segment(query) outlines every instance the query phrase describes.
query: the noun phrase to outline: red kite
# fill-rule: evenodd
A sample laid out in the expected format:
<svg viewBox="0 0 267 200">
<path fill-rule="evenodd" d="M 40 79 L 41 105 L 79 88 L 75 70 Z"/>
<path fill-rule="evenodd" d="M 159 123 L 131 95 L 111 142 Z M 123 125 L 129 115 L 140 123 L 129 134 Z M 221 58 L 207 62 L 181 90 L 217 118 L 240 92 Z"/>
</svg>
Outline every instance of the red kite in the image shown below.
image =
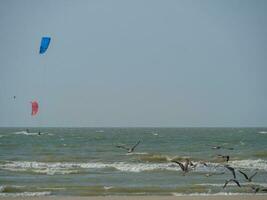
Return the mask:
<svg viewBox="0 0 267 200">
<path fill-rule="evenodd" d="M 31 115 L 33 116 L 37 114 L 38 110 L 38 106 L 39 108 L 38 103 L 37 101 L 32 101 L 31 104 L 32 106 L 32 110 Z"/>
</svg>

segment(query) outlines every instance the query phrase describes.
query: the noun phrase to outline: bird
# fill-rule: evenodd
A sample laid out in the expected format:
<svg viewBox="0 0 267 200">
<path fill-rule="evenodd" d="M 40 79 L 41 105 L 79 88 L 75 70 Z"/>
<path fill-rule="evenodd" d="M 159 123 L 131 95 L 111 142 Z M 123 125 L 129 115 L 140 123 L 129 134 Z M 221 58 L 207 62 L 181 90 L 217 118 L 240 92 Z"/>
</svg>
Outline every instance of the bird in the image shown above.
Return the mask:
<svg viewBox="0 0 267 200">
<path fill-rule="evenodd" d="M 228 155 L 224 155 L 218 154 L 217 157 L 220 157 L 226 160 L 226 162 L 228 162 L 230 158 L 230 156 Z"/>
<path fill-rule="evenodd" d="M 189 165 L 193 165 L 191 161 L 188 160 L 190 159 L 185 159 L 185 163 L 183 165 L 181 162 L 173 160 L 171 162 L 177 163 L 185 174 L 186 173 L 188 172 L 188 167 Z"/>
<path fill-rule="evenodd" d="M 132 153 L 139 144 L 141 141 L 139 140 L 135 145 L 129 148 L 130 147 L 126 147 L 123 145 L 116 145 L 116 147 L 120 148 L 125 149 L 129 152 L 127 153 Z"/>
<path fill-rule="evenodd" d="M 230 165 L 225 165 L 225 169 L 226 168 L 232 172 L 234 179 L 236 179 L 235 169 L 229 166 Z"/>
<path fill-rule="evenodd" d="M 248 182 L 251 182 L 253 177 L 258 173 L 256 172 L 252 175 L 250 177 L 246 176 L 248 175 L 246 174 L 240 170 L 237 170 L 242 174 L 243 174 L 245 178 L 246 178 Z"/>
<path fill-rule="evenodd" d="M 241 187 L 241 186 L 237 180 L 235 179 L 228 179 L 230 180 L 226 180 L 224 185 L 223 188 L 224 189 L 227 185 L 229 182 L 234 182 L 239 186 L 237 187 Z"/>
</svg>

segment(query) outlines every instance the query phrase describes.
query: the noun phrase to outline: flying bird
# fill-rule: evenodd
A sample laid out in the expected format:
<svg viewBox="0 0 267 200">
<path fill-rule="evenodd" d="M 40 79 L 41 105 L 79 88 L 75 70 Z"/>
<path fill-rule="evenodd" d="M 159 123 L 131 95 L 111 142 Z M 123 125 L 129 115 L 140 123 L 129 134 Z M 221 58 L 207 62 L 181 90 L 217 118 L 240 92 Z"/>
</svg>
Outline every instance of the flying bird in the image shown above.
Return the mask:
<svg viewBox="0 0 267 200">
<path fill-rule="evenodd" d="M 250 177 L 246 176 L 248 175 L 246 174 L 240 170 L 237 170 L 242 174 L 243 174 L 247 181 L 250 182 L 251 182 L 253 177 L 258 173 L 256 172 L 252 175 Z"/>
<path fill-rule="evenodd" d="M 241 186 L 237 180 L 235 179 L 229 179 L 231 180 L 226 180 L 224 185 L 223 188 L 224 189 L 227 185 L 229 182 L 234 182 L 239 186 L 237 187 L 241 187 Z"/>
<path fill-rule="evenodd" d="M 120 148 L 125 149 L 129 152 L 127 153 L 132 153 L 139 144 L 141 141 L 140 140 L 132 147 L 126 147 L 123 145 L 116 145 L 117 148 Z"/>
<path fill-rule="evenodd" d="M 193 165 L 191 161 L 188 160 L 190 159 L 186 159 L 184 164 L 178 161 L 172 160 L 174 161 L 170 161 L 176 163 L 180 166 L 180 167 L 184 173 L 187 173 L 188 172 L 188 168 L 189 164 L 191 167 Z"/>
</svg>

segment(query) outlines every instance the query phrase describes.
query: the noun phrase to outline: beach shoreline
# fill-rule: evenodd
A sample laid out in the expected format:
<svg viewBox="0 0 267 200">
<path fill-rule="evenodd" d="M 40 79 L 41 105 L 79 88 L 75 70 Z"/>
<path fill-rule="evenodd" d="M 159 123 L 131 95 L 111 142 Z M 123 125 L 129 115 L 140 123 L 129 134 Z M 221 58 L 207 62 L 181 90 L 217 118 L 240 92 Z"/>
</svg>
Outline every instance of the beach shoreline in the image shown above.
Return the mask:
<svg viewBox="0 0 267 200">
<path fill-rule="evenodd" d="M 0 197 L 1 200 L 15 200 L 19 199 L 40 200 L 141 200 L 139 199 L 146 200 L 178 200 L 176 199 L 183 200 L 207 200 L 205 199 L 212 200 L 224 200 L 228 199 L 235 200 L 266 200 L 267 196 L 267 194 L 251 194 L 247 195 L 220 195 L 204 196 L 200 195 L 192 196 L 190 195 L 186 196 L 85 196 L 87 197 L 81 196 L 45 196 L 31 197 L 27 196 L 9 197 Z"/>
</svg>

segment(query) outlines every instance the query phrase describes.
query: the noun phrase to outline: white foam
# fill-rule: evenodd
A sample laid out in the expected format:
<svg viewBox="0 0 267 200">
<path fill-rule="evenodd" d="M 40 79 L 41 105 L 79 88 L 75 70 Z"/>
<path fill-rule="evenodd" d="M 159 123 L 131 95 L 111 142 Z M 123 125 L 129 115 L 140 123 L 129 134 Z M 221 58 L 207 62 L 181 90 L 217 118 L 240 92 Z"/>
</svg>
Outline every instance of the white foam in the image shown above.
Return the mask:
<svg viewBox="0 0 267 200">
<path fill-rule="evenodd" d="M 80 169 L 97 169 L 110 168 L 114 168 L 120 171 L 129 172 L 138 172 L 156 170 L 163 170 L 180 171 L 181 169 L 171 163 L 161 163 L 157 164 L 145 163 L 127 163 L 123 162 L 107 163 L 95 162 L 97 163 L 76 163 L 60 162 L 48 163 L 42 162 L 16 161 L 8 162 L 0 165 L 0 169 L 12 171 L 27 171 L 37 173 L 50 175 L 59 174 L 63 174 L 78 173 Z"/>
<path fill-rule="evenodd" d="M 267 134 L 267 131 L 260 131 L 257 133 L 262 134 Z"/>
<path fill-rule="evenodd" d="M 181 171 L 181 168 L 177 164 L 173 163 L 137 163 L 115 162 L 111 163 L 93 162 L 49 162 L 11 161 L 0 164 L 0 169 L 12 171 L 27 171 L 42 174 L 52 175 L 57 174 L 68 174 L 79 173 L 83 169 L 96 169 L 113 168 L 120 171 L 127 172 L 136 172 L 151 171 L 160 170 L 177 171 Z M 228 163 L 235 168 L 240 168 L 253 170 L 257 169 L 262 170 L 267 170 L 267 161 L 259 159 L 257 160 L 248 160 L 232 161 Z M 209 173 L 222 173 L 226 170 L 224 166 L 217 163 L 207 163 L 207 166 L 198 162 L 195 168 L 190 168 L 190 170 L 194 172 Z"/>
<path fill-rule="evenodd" d="M 267 183 L 251 182 L 243 182 L 242 185 L 249 186 L 253 185 L 251 184 L 264 187 L 267 187 Z M 219 187 L 223 187 L 224 185 L 224 183 L 219 184 L 218 182 L 218 184 L 214 183 L 200 183 L 202 184 L 197 184 L 195 185 L 204 186 L 208 186 Z M 231 186 L 236 186 L 236 184 L 234 183 L 229 183 L 226 185 Z"/>
<path fill-rule="evenodd" d="M 107 190 L 114 188 L 113 186 L 104 186 L 104 189 Z"/>
<path fill-rule="evenodd" d="M 219 192 L 217 193 L 193 193 L 189 194 L 181 193 L 172 193 L 173 196 L 253 196 L 258 195 L 260 196 L 265 195 L 267 194 L 261 193 L 256 193 L 258 194 L 252 193 L 241 193 L 225 192 Z"/>
<path fill-rule="evenodd" d="M 267 171 L 267 161 L 265 160 L 259 159 L 255 160 L 247 159 L 248 160 L 243 160 L 229 161 L 229 163 L 232 167 L 236 168 L 240 168 L 254 170 L 258 169 L 261 170 Z"/>
<path fill-rule="evenodd" d="M 21 135 L 19 134 L 26 135 L 40 135 L 38 133 L 32 132 L 21 131 L 13 133 L 14 134 Z"/>
<path fill-rule="evenodd" d="M 46 191 L 42 192 L 29 192 L 13 193 L 0 193 L 0 197 L 29 197 L 44 196 L 51 195 L 51 192 L 49 191 Z"/>
</svg>

